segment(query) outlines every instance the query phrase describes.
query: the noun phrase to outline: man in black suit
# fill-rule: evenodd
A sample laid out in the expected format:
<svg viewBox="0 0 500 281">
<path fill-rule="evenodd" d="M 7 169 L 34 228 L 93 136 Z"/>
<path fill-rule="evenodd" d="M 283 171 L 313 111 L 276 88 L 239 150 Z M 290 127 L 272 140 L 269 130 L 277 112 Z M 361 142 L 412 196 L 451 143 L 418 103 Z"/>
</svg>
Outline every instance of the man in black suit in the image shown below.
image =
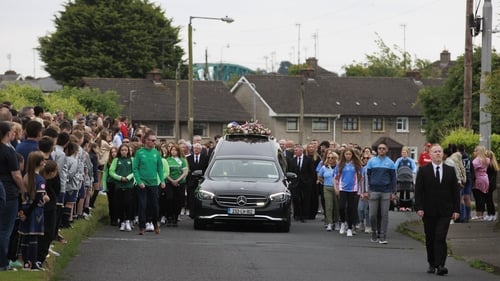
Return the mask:
<svg viewBox="0 0 500 281">
<path fill-rule="evenodd" d="M 454 168 L 443 163 L 443 149 L 438 145 L 433 145 L 430 150 L 430 154 L 432 163 L 419 168 L 416 179 L 415 194 L 415 208 L 419 216 L 423 218 L 426 242 L 427 260 L 429 264 L 428 273 L 436 273 L 439 275 L 444 275 L 448 273 L 445 263 L 447 255 L 447 248 L 446 239 L 451 219 L 458 219 L 460 215 L 460 200 L 459 187 Z"/>
<path fill-rule="evenodd" d="M 294 208 L 294 218 L 303 222 L 305 222 L 305 218 L 309 218 L 309 214 L 311 199 L 310 201 L 313 185 L 317 178 L 313 160 L 309 157 L 303 154 L 303 147 L 300 145 L 296 145 L 294 149 L 295 158 L 287 158 L 287 171 L 292 172 L 297 174 L 297 179 L 293 180 L 290 185 L 290 190 L 292 194 L 292 200 Z"/>
<path fill-rule="evenodd" d="M 198 184 L 199 178 L 192 175 L 192 171 L 193 172 L 197 170 L 201 170 L 203 175 L 208 166 L 209 157 L 206 153 L 202 153 L 203 146 L 199 143 L 195 143 L 192 147 L 194 152 L 186 158 L 188 163 L 189 171 L 187 182 L 187 197 L 186 214 L 188 214 L 188 211 L 191 210 L 194 205 L 194 192 Z"/>
</svg>

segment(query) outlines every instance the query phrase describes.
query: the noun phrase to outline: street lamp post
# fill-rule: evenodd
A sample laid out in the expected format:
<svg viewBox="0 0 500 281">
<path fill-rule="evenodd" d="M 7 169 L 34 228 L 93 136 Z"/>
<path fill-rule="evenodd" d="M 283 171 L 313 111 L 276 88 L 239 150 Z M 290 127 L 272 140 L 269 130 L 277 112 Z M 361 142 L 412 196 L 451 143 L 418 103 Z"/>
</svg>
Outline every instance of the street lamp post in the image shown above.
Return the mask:
<svg viewBox="0 0 500 281">
<path fill-rule="evenodd" d="M 194 119 L 193 96 L 193 52 L 192 31 L 192 20 L 195 19 L 218 20 L 223 21 L 231 24 L 234 20 L 226 16 L 226 17 L 222 18 L 206 17 L 190 16 L 189 20 L 188 29 L 188 89 L 188 130 L 189 140 L 192 140 L 193 136 L 194 124 Z"/>
<path fill-rule="evenodd" d="M 135 94 L 136 90 L 131 90 L 129 91 L 128 108 L 128 115 L 129 115 L 128 117 L 129 121 L 128 121 L 130 125 L 130 122 L 132 122 L 132 106 L 133 94 Z"/>
</svg>

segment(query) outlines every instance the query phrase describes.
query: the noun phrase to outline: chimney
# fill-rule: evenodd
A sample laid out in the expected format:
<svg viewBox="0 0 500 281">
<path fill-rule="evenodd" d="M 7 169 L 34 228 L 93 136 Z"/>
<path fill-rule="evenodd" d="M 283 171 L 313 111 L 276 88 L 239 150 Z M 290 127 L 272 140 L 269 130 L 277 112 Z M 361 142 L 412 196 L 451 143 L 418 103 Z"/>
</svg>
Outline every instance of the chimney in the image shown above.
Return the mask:
<svg viewBox="0 0 500 281">
<path fill-rule="evenodd" d="M 306 59 L 306 64 L 311 68 L 316 71 L 317 71 L 318 65 L 318 61 L 315 57 L 311 57 Z"/>
<path fill-rule="evenodd" d="M 450 54 L 447 50 L 443 50 L 440 54 L 440 65 L 448 65 L 450 62 Z"/>
<path fill-rule="evenodd" d="M 304 78 L 309 79 L 314 79 L 315 77 L 315 70 L 308 66 L 308 67 L 304 69 L 300 69 L 300 73 L 298 74 L 304 76 Z"/>
<path fill-rule="evenodd" d="M 151 80 L 155 83 L 161 83 L 162 78 L 162 74 L 161 73 L 158 69 L 154 68 L 146 74 L 146 79 Z"/>
</svg>

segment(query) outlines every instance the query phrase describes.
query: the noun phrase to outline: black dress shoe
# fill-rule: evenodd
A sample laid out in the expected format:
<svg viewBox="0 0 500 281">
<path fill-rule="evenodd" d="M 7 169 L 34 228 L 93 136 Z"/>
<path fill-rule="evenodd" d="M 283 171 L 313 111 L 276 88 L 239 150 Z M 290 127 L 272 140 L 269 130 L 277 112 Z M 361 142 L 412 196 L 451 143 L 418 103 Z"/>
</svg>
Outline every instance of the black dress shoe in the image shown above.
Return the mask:
<svg viewBox="0 0 500 281">
<path fill-rule="evenodd" d="M 437 275 L 443 276 L 442 275 L 448 274 L 448 269 L 446 267 L 442 266 L 438 266 L 437 269 Z"/>
<path fill-rule="evenodd" d="M 437 269 L 433 266 L 429 266 L 427 272 L 427 273 L 432 274 L 434 274 L 436 270 Z"/>
</svg>

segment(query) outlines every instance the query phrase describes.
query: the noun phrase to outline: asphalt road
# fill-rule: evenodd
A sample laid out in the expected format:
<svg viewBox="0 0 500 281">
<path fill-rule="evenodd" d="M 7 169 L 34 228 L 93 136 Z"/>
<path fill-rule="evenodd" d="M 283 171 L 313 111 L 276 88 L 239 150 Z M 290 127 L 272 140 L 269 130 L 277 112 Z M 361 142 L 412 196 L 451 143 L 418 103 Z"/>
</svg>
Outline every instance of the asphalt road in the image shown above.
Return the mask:
<svg viewBox="0 0 500 281">
<path fill-rule="evenodd" d="M 390 231 L 387 238 L 389 243 L 385 245 L 370 242 L 368 234 L 361 233 L 349 238 L 334 232 L 325 232 L 320 216 L 315 220 L 304 223 L 294 222 L 290 233 L 275 233 L 272 228 L 248 226 L 225 226 L 203 231 L 194 231 L 191 219 L 183 219 L 178 228 L 162 227 L 162 234 L 147 233 L 143 236 L 137 235 L 137 231 L 129 232 L 121 232 L 115 227 L 103 226 L 91 237 L 81 244 L 79 256 L 72 259 L 62 274 L 63 281 L 115 280 L 126 281 L 147 280 L 217 281 L 234 280 L 242 281 L 251 280 L 301 281 L 344 280 L 396 281 L 407 280 L 441 280 L 445 278 L 456 280 L 479 280 L 483 281 L 498 280 L 498 276 L 471 268 L 463 261 L 448 257 L 447 264 L 450 274 L 444 277 L 425 273 L 427 267 L 425 249 L 422 243 L 395 232 L 394 227 L 415 214 L 409 213 L 390 212 Z"/>
</svg>

